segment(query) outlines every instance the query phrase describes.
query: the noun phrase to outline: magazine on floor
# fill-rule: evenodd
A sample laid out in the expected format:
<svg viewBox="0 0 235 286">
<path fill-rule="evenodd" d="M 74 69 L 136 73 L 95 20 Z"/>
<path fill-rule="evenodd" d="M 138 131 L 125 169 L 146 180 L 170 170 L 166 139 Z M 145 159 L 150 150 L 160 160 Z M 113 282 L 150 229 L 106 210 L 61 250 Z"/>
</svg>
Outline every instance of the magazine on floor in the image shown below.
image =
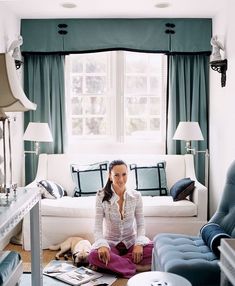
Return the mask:
<svg viewBox="0 0 235 286">
<path fill-rule="evenodd" d="M 117 279 L 115 275 L 110 274 L 106 273 L 101 273 L 91 270 L 88 268 L 83 267 L 79 267 L 79 268 L 74 265 L 73 265 L 72 261 L 65 261 L 53 260 L 48 264 L 47 264 L 43 271 L 43 274 L 57 279 L 67 283 L 67 284 L 74 285 L 90 286 L 94 286 L 98 284 L 108 285 L 112 285 L 116 280 Z M 75 277 L 73 276 L 76 275 Z"/>
<path fill-rule="evenodd" d="M 57 279 L 67 283 L 75 286 L 84 284 L 90 281 L 92 286 L 92 280 L 96 281 L 103 276 L 103 274 L 82 266 L 81 267 L 77 267 L 71 262 L 57 260 L 53 260 L 48 264 L 47 264 L 43 270 L 43 274 Z"/>
</svg>

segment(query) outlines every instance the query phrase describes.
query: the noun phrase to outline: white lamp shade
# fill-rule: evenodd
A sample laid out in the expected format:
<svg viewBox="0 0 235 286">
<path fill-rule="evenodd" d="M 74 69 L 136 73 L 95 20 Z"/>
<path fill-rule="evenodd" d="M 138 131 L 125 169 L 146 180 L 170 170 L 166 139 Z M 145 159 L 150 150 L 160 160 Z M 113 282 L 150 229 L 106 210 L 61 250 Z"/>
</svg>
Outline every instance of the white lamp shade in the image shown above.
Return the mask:
<svg viewBox="0 0 235 286">
<path fill-rule="evenodd" d="M 33 103 L 28 99 L 23 90 L 18 77 L 15 65 L 15 62 L 12 56 L 8 53 L 6 54 L 0 54 L 0 108 L 5 112 L 22 112 L 30 110 L 36 110 L 37 105 Z"/>
<path fill-rule="evenodd" d="M 53 138 L 51 132 L 49 128 L 48 123 L 30 122 L 27 127 L 25 132 L 23 138 L 25 141 L 46 142 L 52 142 L 53 140 Z"/>
<path fill-rule="evenodd" d="M 193 141 L 204 140 L 200 127 L 198 123 L 199 122 L 180 122 L 176 130 L 173 138 L 174 140 L 178 140 Z"/>
</svg>

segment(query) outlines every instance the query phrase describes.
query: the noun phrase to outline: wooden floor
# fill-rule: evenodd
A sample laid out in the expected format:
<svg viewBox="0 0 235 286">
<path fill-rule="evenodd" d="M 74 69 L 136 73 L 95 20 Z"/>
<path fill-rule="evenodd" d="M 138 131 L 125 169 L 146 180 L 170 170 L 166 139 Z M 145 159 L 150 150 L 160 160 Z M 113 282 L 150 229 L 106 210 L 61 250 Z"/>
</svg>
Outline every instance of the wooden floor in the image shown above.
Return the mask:
<svg viewBox="0 0 235 286">
<path fill-rule="evenodd" d="M 31 256 L 29 251 L 25 251 L 23 250 L 21 245 L 8 244 L 5 250 L 11 250 L 16 251 L 20 253 L 23 261 L 23 268 L 24 272 L 31 272 Z M 43 250 L 43 267 L 47 264 L 53 259 L 54 259 L 56 251 L 47 250 Z M 114 286 L 126 286 L 128 279 L 123 279 L 119 278 L 111 285 Z"/>
</svg>

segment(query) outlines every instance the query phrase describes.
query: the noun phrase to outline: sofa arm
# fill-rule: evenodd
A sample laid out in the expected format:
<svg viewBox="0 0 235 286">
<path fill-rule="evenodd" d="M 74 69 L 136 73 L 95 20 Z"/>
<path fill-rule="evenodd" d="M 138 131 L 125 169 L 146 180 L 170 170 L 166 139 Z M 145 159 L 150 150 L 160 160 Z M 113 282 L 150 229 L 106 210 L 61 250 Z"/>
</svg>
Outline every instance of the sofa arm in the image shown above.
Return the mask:
<svg viewBox="0 0 235 286">
<path fill-rule="evenodd" d="M 33 181 L 25 186 L 25 188 L 34 188 L 38 187 L 37 182 L 35 179 L 34 181 Z"/>
<path fill-rule="evenodd" d="M 195 181 L 195 188 L 192 195 L 192 201 L 197 205 L 198 219 L 203 221 L 207 221 L 207 211 L 208 205 L 207 199 L 208 201 L 207 194 L 207 188 L 199 182 L 197 181 Z"/>
<path fill-rule="evenodd" d="M 208 191 L 206 187 L 197 180 L 195 172 L 194 163 L 194 156 L 191 154 L 187 154 L 186 153 L 185 158 L 186 177 L 190 177 L 191 179 L 195 181 L 195 188 L 192 197 L 192 201 L 197 205 L 198 217 L 199 220 L 207 221 L 208 198 Z"/>
</svg>

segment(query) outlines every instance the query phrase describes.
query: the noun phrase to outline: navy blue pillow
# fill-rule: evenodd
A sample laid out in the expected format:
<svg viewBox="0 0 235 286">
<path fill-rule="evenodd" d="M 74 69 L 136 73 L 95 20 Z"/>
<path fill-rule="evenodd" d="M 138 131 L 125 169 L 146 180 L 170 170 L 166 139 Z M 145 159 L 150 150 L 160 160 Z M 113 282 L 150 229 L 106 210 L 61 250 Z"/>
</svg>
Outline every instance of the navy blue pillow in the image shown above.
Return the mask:
<svg viewBox="0 0 235 286">
<path fill-rule="evenodd" d="M 186 199 L 187 196 L 191 195 L 195 187 L 195 181 L 194 181 L 189 178 L 184 178 L 178 181 L 171 187 L 170 192 L 171 196 L 172 196 L 174 201 L 177 201 Z"/>
<path fill-rule="evenodd" d="M 231 236 L 227 234 L 221 226 L 215 223 L 207 223 L 202 227 L 200 231 L 202 238 L 207 246 L 212 250 L 217 257 L 219 257 L 220 253 L 218 247 L 219 245 L 220 247 L 220 240 L 223 238 L 231 238 Z"/>
</svg>

